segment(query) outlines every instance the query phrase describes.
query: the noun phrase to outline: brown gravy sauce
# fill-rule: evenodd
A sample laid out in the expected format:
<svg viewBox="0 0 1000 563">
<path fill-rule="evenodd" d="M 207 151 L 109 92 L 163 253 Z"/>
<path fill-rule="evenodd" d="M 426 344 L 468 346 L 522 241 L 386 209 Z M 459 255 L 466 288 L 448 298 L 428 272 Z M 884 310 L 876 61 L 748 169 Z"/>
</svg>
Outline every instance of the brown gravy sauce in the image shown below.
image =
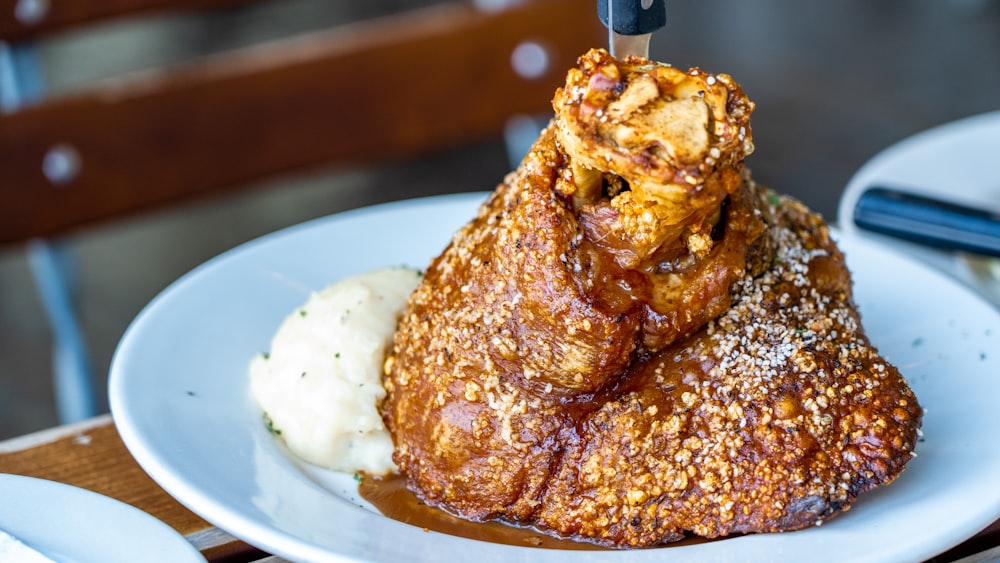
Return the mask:
<svg viewBox="0 0 1000 563">
<path fill-rule="evenodd" d="M 359 486 L 359 495 L 370 503 L 386 517 L 421 528 L 464 538 L 514 546 L 569 550 L 606 550 L 610 549 L 592 543 L 561 538 L 549 535 L 533 527 L 518 526 L 497 521 L 473 522 L 456 517 L 443 510 L 424 504 L 408 489 L 404 478 L 397 475 L 381 477 L 365 475 Z M 712 541 L 692 536 L 664 547 L 698 544 Z"/>
</svg>

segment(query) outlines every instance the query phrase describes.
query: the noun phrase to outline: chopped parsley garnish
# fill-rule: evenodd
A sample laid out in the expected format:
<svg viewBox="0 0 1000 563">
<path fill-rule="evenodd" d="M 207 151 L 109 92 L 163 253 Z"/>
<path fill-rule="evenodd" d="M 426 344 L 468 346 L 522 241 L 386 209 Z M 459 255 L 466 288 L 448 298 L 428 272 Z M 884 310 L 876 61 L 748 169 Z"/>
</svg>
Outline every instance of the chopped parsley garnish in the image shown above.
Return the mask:
<svg viewBox="0 0 1000 563">
<path fill-rule="evenodd" d="M 281 430 L 275 427 L 273 421 L 266 412 L 263 415 L 264 422 L 269 432 L 274 435 L 279 436 L 282 434 Z"/>
<path fill-rule="evenodd" d="M 672 66 L 668 63 L 656 61 L 652 64 L 640 65 L 634 68 L 639 71 L 647 71 L 657 67 L 670 67 Z"/>
</svg>

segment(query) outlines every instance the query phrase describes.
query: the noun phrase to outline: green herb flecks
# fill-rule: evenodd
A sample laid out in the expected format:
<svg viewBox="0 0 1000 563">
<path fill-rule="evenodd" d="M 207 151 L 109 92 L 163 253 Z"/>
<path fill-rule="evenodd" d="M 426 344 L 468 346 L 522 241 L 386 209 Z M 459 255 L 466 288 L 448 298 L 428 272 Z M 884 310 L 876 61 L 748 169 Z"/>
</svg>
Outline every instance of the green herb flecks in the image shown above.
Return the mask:
<svg viewBox="0 0 1000 563">
<path fill-rule="evenodd" d="M 281 436 L 282 432 L 279 428 L 275 427 L 273 421 L 266 412 L 262 415 L 267 428 L 270 433 L 276 436 Z"/>
<path fill-rule="evenodd" d="M 663 67 L 670 68 L 672 65 L 668 63 L 656 61 L 651 64 L 640 65 L 634 68 L 639 71 L 646 71 L 651 70 L 657 67 Z"/>
</svg>

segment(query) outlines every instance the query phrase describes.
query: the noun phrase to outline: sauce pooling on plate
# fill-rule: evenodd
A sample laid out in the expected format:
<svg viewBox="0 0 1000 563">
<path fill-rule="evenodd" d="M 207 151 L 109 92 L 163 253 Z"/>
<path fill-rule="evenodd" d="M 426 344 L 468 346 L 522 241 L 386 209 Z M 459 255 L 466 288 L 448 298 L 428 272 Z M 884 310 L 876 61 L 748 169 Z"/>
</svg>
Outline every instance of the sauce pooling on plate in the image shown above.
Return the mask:
<svg viewBox="0 0 1000 563">
<path fill-rule="evenodd" d="M 443 510 L 426 505 L 411 491 L 407 489 L 405 478 L 394 473 L 384 477 L 365 475 L 359 486 L 359 494 L 383 515 L 392 519 L 428 530 L 470 539 L 514 546 L 569 550 L 604 550 L 609 549 L 592 543 L 554 537 L 532 527 L 517 526 L 496 521 L 474 522 L 456 517 Z M 705 543 L 710 540 L 694 537 L 678 542 L 670 543 L 668 547 Z"/>
<path fill-rule="evenodd" d="M 598 545 L 553 537 L 530 527 L 521 527 L 494 521 L 482 522 L 473 522 L 456 517 L 443 510 L 424 504 L 414 493 L 407 489 L 405 478 L 396 474 L 380 477 L 366 475 L 359 486 L 360 495 L 379 510 L 386 517 L 429 530 L 470 539 L 517 546 L 577 550 L 602 550 Z"/>
</svg>

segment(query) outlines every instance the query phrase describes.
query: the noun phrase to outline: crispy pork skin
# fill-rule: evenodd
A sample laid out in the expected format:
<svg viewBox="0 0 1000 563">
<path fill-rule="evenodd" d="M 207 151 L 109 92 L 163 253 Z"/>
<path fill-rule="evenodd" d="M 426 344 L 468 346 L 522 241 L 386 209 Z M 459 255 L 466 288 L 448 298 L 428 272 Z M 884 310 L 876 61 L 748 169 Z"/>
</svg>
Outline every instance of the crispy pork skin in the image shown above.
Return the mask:
<svg viewBox="0 0 1000 563">
<path fill-rule="evenodd" d="M 756 185 L 742 164 L 753 148 L 749 119 L 754 106 L 730 76 L 680 70 L 634 57 L 619 61 L 599 49 L 583 56 L 553 100 L 556 116 L 517 169 L 511 173 L 431 264 L 410 299 L 385 365 L 387 396 L 380 409 L 396 444 L 394 458 L 412 489 L 427 502 L 473 520 L 500 519 L 614 547 L 651 546 L 680 539 L 691 533 L 710 538 L 735 533 L 789 530 L 817 524 L 847 509 L 860 492 L 894 480 L 911 456 L 921 419 L 920 405 L 897 370 L 880 357 L 865 336 L 851 296 L 850 275 L 822 220 L 798 203 Z"/>
</svg>

